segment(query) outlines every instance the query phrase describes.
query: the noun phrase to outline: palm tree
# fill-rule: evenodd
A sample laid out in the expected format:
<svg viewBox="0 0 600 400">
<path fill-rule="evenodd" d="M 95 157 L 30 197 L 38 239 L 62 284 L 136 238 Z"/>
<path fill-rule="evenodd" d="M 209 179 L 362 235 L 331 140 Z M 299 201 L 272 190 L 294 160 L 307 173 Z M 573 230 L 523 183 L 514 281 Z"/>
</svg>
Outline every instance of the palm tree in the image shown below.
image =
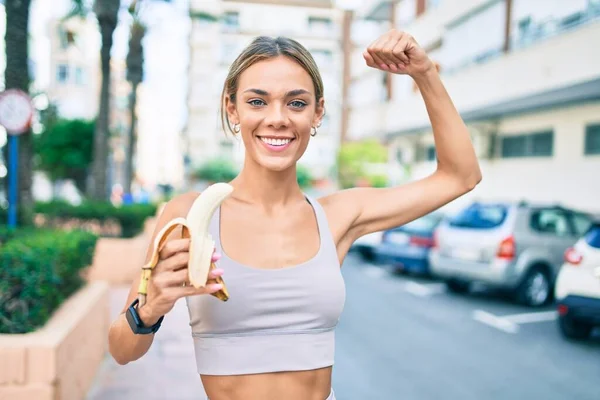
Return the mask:
<svg viewBox="0 0 600 400">
<path fill-rule="evenodd" d="M 146 26 L 134 15 L 134 20 L 131 26 L 129 44 L 129 49 L 126 60 L 126 69 L 127 67 L 126 79 L 131 83 L 130 104 L 129 102 L 130 114 L 130 124 L 127 144 L 125 180 L 124 189 L 126 193 L 130 193 L 134 172 L 134 160 L 137 137 L 136 116 L 137 93 L 138 85 L 142 82 L 144 71 L 143 67 L 144 59 L 144 51 L 142 41 L 146 32 Z"/>
<path fill-rule="evenodd" d="M 130 110 L 130 125 L 127 143 L 125 181 L 124 189 L 126 193 L 131 193 L 131 186 L 134 175 L 134 162 L 137 138 L 137 116 L 136 112 L 137 98 L 137 91 L 139 84 L 144 80 L 144 53 L 143 40 L 147 31 L 147 26 L 142 20 L 142 14 L 143 6 L 149 5 L 147 0 L 133 0 L 128 10 L 133 19 L 130 29 L 129 50 L 126 59 L 126 67 L 127 69 L 126 78 L 131 84 L 131 89 L 129 106 Z M 158 0 L 167 3 L 171 2 L 171 0 Z"/>
<path fill-rule="evenodd" d="M 6 61 L 5 78 L 5 89 L 19 89 L 29 94 L 30 77 L 29 72 L 28 37 L 29 21 L 29 15 L 31 0 L 5 0 L 6 19 L 5 42 Z M 19 219 L 23 224 L 32 221 L 33 209 L 32 182 L 33 137 L 30 130 L 19 136 L 18 173 L 18 203 Z M 8 155 L 5 147 L 4 157 L 8 160 Z"/>
<path fill-rule="evenodd" d="M 94 147 L 92 171 L 92 184 L 89 193 L 90 197 L 97 200 L 106 200 L 108 196 L 107 179 L 107 174 L 109 141 L 110 92 L 111 74 L 110 61 L 113 42 L 113 34 L 116 28 L 118 21 L 118 15 L 120 7 L 120 0 L 94 0 L 93 10 L 96 15 L 99 24 L 102 42 L 101 51 L 101 73 L 102 77 L 100 97 L 100 103 L 94 138 Z"/>
</svg>

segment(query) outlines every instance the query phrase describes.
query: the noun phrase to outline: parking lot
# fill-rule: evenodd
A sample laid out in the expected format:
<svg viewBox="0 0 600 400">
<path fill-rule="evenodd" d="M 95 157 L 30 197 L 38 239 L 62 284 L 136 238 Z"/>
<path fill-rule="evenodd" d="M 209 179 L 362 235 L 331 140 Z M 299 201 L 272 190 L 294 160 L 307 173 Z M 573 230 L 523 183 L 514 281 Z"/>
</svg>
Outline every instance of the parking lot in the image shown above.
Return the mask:
<svg viewBox="0 0 600 400">
<path fill-rule="evenodd" d="M 386 266 L 373 265 L 352 254 L 344 262 L 343 271 L 347 287 L 347 303 L 337 333 L 337 361 L 334 371 L 334 386 L 339 398 L 344 400 L 383 399 L 597 399 L 600 394 L 600 333 L 596 332 L 592 339 L 584 342 L 566 341 L 556 327 L 556 313 L 553 305 L 541 308 L 530 308 L 518 305 L 502 294 L 478 288 L 468 295 L 450 294 L 443 284 L 434 280 L 412 277 L 396 273 Z"/>
</svg>

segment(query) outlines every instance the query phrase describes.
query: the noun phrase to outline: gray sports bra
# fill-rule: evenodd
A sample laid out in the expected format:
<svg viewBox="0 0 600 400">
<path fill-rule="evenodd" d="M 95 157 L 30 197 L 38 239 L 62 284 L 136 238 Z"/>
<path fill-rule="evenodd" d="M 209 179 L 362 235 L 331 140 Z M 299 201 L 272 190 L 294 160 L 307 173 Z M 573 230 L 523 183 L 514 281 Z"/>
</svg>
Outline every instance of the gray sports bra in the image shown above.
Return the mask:
<svg viewBox="0 0 600 400">
<path fill-rule="evenodd" d="M 317 254 L 311 259 L 298 265 L 274 270 L 266 270 L 244 265 L 229 258 L 222 250 L 220 239 L 220 207 L 214 214 L 211 222 L 210 231 L 222 256 L 217 265 L 225 271 L 224 277 L 231 298 L 225 303 L 212 296 L 203 295 L 186 298 L 195 350 L 198 373 L 209 375 L 231 375 L 286 371 L 310 370 L 334 365 L 334 331 L 345 304 L 345 287 L 335 246 L 324 211 L 318 202 L 306 196 L 316 215 L 320 237 L 320 247 Z"/>
</svg>

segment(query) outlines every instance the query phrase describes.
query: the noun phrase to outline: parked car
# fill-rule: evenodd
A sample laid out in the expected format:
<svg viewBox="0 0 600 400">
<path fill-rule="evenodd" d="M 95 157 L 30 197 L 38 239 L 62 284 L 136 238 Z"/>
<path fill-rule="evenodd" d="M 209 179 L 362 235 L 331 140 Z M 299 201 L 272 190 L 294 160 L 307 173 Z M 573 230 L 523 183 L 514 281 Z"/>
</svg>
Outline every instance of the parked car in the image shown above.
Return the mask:
<svg viewBox="0 0 600 400">
<path fill-rule="evenodd" d="M 374 249 L 375 260 L 379 263 L 384 263 L 391 264 L 400 270 L 425 275 L 429 275 L 429 267 L 428 254 L 434 243 L 433 236 L 433 232 L 443 218 L 442 213 L 432 213 L 396 228 L 383 232 L 381 242 Z"/>
<path fill-rule="evenodd" d="M 351 245 L 350 251 L 358 253 L 364 260 L 370 262 L 374 261 L 374 249 L 381 241 L 382 236 L 383 232 L 374 232 L 360 237 Z"/>
<path fill-rule="evenodd" d="M 488 285 L 511 291 L 520 303 L 531 306 L 541 306 L 552 301 L 555 279 L 562 263 L 564 251 L 574 244 L 591 223 L 591 217 L 587 214 L 559 206 L 548 206 L 539 204 L 502 202 L 475 202 L 465 208 L 453 217 L 441 223 L 435 233 L 436 243 L 429 256 L 430 268 L 433 274 L 445 280 L 449 289 L 455 292 L 468 292 L 471 282 L 481 282 Z"/>
<path fill-rule="evenodd" d="M 600 326 L 600 219 L 598 219 L 575 245 L 567 250 L 564 255 L 565 261 L 559 272 L 556 283 L 555 294 L 559 316 L 558 323 L 561 332 L 565 337 L 575 339 L 583 339 L 588 338 L 594 328 Z"/>
</svg>

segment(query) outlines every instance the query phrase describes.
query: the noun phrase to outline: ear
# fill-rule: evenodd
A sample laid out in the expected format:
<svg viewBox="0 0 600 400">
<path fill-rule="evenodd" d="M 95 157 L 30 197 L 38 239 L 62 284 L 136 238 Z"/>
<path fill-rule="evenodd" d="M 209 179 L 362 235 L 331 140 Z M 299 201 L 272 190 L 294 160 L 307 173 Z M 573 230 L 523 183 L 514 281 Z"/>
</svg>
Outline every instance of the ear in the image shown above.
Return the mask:
<svg viewBox="0 0 600 400">
<path fill-rule="evenodd" d="M 324 98 L 322 96 L 317 103 L 316 107 L 316 111 L 313 119 L 312 124 L 315 127 L 320 125 L 325 114 Z"/>
<path fill-rule="evenodd" d="M 235 124 L 239 124 L 239 117 L 237 111 L 236 104 L 232 101 L 231 100 L 229 96 L 227 96 L 225 100 L 225 109 L 227 113 L 228 119 L 231 123 Z"/>
</svg>

